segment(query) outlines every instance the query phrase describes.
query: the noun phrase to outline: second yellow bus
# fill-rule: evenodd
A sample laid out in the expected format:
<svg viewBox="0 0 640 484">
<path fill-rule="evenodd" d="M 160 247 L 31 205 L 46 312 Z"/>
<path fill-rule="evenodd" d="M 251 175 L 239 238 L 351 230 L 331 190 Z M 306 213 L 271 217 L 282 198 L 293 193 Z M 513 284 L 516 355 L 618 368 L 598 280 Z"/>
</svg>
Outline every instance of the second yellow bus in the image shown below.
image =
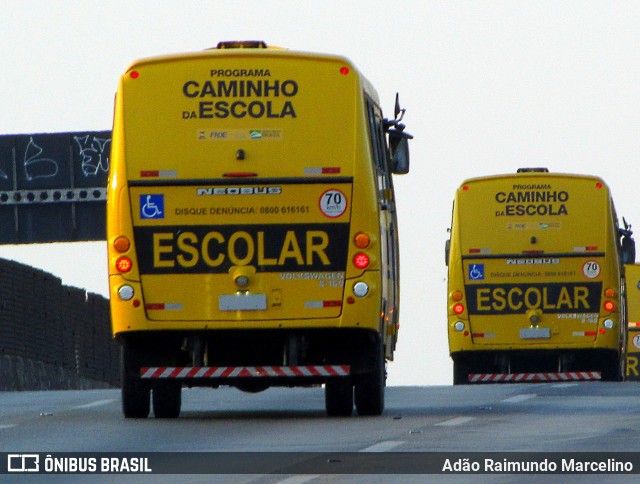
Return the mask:
<svg viewBox="0 0 640 484">
<path fill-rule="evenodd" d="M 456 193 L 446 257 L 448 265 L 448 329 L 450 354 L 453 361 L 453 383 L 523 381 L 558 381 L 580 379 L 620 380 L 623 374 L 626 325 L 625 306 L 625 289 L 622 264 L 634 256 L 630 231 L 619 227 L 609 188 L 599 177 L 550 173 L 545 169 L 520 169 L 517 174 L 482 177 L 464 181 Z"/>
</svg>

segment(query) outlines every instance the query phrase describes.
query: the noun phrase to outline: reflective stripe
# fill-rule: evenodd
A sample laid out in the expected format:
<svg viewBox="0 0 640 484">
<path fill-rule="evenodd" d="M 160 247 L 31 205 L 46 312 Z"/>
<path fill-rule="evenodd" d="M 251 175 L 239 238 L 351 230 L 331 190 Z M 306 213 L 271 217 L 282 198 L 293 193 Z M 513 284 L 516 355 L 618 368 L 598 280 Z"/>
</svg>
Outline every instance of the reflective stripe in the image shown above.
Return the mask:
<svg viewBox="0 0 640 484">
<path fill-rule="evenodd" d="M 469 374 L 468 381 L 472 383 L 499 382 L 520 382 L 543 381 L 560 382 L 562 381 L 601 380 L 601 372 L 560 372 L 558 373 L 524 373 L 502 374 Z"/>
<path fill-rule="evenodd" d="M 248 367 L 143 367 L 140 372 L 141 378 L 148 379 L 208 378 L 223 378 L 270 377 L 315 377 L 350 376 L 350 365 L 311 365 L 309 366 L 270 366 Z"/>
</svg>

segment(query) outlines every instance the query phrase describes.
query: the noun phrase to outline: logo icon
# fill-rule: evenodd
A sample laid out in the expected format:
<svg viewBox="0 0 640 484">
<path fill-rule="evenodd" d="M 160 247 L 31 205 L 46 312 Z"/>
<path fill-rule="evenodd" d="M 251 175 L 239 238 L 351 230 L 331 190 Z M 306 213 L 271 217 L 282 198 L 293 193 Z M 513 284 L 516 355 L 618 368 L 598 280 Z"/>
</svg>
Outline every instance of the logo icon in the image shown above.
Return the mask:
<svg viewBox="0 0 640 484">
<path fill-rule="evenodd" d="M 140 219 L 164 219 L 164 194 L 146 194 L 144 195 L 140 195 Z"/>
<path fill-rule="evenodd" d="M 8 472 L 39 472 L 39 454 L 7 454 L 7 468 Z"/>
<path fill-rule="evenodd" d="M 470 280 L 484 280 L 485 278 L 485 271 L 484 264 L 471 264 L 468 269 L 468 275 Z"/>
</svg>

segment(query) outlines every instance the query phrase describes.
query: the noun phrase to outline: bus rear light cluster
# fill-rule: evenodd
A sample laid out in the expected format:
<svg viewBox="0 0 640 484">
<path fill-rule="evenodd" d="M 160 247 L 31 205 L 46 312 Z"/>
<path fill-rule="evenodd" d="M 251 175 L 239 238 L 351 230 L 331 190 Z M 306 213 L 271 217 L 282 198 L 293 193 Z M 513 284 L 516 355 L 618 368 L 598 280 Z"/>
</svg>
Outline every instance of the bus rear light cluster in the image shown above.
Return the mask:
<svg viewBox="0 0 640 484">
<path fill-rule="evenodd" d="M 609 299 L 605 301 L 603 305 L 604 310 L 611 312 L 615 310 L 616 306 L 615 302 L 612 299 L 616 297 L 616 291 L 612 288 L 607 288 L 604 292 L 605 297 Z"/>
<path fill-rule="evenodd" d="M 465 306 L 461 302 L 464 297 L 463 292 L 459 290 L 455 290 L 449 294 L 451 299 L 455 304 L 453 306 L 453 313 L 457 315 L 461 315 L 465 310 Z"/>
<path fill-rule="evenodd" d="M 617 296 L 616 290 L 612 288 L 607 288 L 604 292 L 605 297 L 608 298 L 603 305 L 604 310 L 609 312 L 613 312 L 616 308 L 616 304 L 613 299 Z M 613 319 L 607 318 L 603 323 L 603 327 L 599 329 L 599 333 L 603 335 L 605 334 L 607 330 L 614 329 L 615 323 Z"/>
<path fill-rule="evenodd" d="M 133 263 L 131 258 L 125 255 L 122 255 L 116 260 L 115 265 L 116 270 L 121 273 L 126 273 L 130 271 L 133 267 Z M 118 236 L 113 242 L 113 247 L 117 253 L 126 253 L 131 247 L 131 243 L 128 237 L 124 236 Z"/>
<path fill-rule="evenodd" d="M 371 243 L 371 238 L 367 233 L 363 232 L 359 232 L 354 236 L 353 241 L 354 245 L 359 249 L 366 249 L 370 247 Z M 361 269 L 365 269 L 369 266 L 371 261 L 369 255 L 364 252 L 358 252 L 353 258 L 353 263 L 356 268 Z"/>
</svg>

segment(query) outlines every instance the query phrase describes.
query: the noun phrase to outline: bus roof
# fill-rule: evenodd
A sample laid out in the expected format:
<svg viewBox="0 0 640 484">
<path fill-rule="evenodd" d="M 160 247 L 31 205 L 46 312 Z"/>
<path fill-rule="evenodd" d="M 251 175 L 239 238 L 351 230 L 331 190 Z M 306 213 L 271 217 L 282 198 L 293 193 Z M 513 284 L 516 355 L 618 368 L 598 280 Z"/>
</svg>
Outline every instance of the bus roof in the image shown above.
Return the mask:
<svg viewBox="0 0 640 484">
<path fill-rule="evenodd" d="M 505 254 L 550 253 L 572 253 L 588 247 L 601 252 L 605 250 L 610 232 L 615 224 L 613 206 L 608 186 L 597 176 L 540 172 L 522 172 L 517 174 L 507 174 L 474 178 L 464 181 L 456 193 L 456 201 L 454 207 L 454 219 L 463 254 L 478 253 Z"/>
<path fill-rule="evenodd" d="M 468 184 L 486 181 L 495 180 L 516 179 L 538 177 L 561 178 L 567 178 L 591 180 L 602 183 L 604 187 L 606 184 L 600 177 L 593 175 L 578 174 L 572 173 L 551 172 L 546 169 L 537 168 L 533 169 L 521 168 L 515 173 L 508 173 L 475 177 L 466 179 L 461 183 L 461 187 Z"/>
<path fill-rule="evenodd" d="M 125 75 L 134 69 L 142 67 L 146 65 L 167 62 L 173 62 L 187 60 L 193 60 L 223 57 L 259 57 L 263 56 L 274 57 L 282 57 L 306 59 L 312 59 L 342 62 L 349 65 L 349 68 L 357 73 L 361 80 L 365 92 L 374 100 L 379 104 L 379 97 L 377 91 L 371 83 L 357 68 L 348 58 L 334 54 L 320 53 L 290 50 L 287 48 L 268 45 L 265 47 L 227 47 L 221 48 L 220 44 L 227 44 L 232 42 L 220 42 L 217 47 L 207 49 L 200 51 L 181 53 L 168 54 L 138 59 L 129 65 L 125 72 Z M 260 41 L 248 41 L 251 42 L 262 42 Z"/>
</svg>

